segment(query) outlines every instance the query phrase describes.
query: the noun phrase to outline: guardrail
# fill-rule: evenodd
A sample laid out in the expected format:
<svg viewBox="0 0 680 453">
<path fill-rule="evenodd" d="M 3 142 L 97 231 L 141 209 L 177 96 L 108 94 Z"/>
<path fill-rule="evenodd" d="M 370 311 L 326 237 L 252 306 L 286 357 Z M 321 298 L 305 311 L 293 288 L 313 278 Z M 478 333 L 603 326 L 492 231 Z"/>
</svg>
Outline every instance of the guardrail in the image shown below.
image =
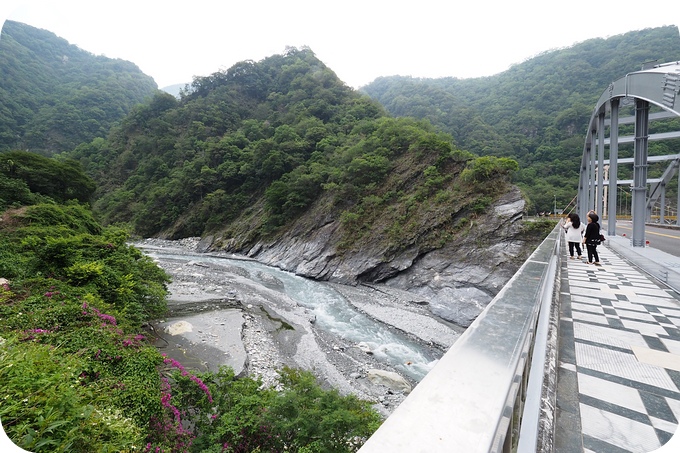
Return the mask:
<svg viewBox="0 0 680 453">
<path fill-rule="evenodd" d="M 548 451 L 552 446 L 552 425 L 555 402 L 556 331 L 558 306 L 554 288 L 559 278 L 561 231 L 558 224 L 554 229 L 486 308 L 412 392 L 363 446 L 359 453 L 375 453 L 458 452 L 471 453 Z"/>
<path fill-rule="evenodd" d="M 635 263 L 635 267 L 640 270 L 679 293 L 680 293 L 680 265 L 678 260 L 662 251 L 660 255 L 656 249 L 651 247 L 632 247 L 628 238 L 624 238 L 620 236 L 609 237 L 607 241 L 607 247 L 624 258 Z M 679 227 L 671 226 L 664 226 L 670 229 L 676 229 Z M 654 225 L 658 227 L 665 227 L 660 225 Z"/>
</svg>

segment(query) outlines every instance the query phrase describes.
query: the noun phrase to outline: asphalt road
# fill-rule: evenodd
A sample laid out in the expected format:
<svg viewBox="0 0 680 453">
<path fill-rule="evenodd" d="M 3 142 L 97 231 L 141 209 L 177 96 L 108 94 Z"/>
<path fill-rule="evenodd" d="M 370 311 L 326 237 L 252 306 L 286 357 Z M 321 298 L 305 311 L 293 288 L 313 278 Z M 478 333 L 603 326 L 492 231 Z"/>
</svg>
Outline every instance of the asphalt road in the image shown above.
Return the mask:
<svg viewBox="0 0 680 453">
<path fill-rule="evenodd" d="M 680 257 L 680 228 L 666 228 L 653 226 L 649 224 L 645 226 L 645 239 L 649 242 L 647 246 L 661 250 L 671 255 Z M 621 236 L 632 237 L 632 221 L 618 220 L 616 226 L 616 232 L 617 236 Z M 603 230 L 606 231 L 606 221 L 604 221 Z"/>
</svg>

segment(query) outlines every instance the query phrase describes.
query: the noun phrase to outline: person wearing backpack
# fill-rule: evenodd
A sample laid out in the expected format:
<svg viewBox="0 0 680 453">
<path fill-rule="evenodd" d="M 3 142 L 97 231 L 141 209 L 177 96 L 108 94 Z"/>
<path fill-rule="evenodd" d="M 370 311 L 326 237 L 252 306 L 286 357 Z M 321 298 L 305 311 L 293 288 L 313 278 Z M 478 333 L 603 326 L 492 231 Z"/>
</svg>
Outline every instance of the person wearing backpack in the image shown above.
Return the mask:
<svg viewBox="0 0 680 453">
<path fill-rule="evenodd" d="M 587 222 L 588 222 L 582 242 L 586 247 L 588 255 L 588 259 L 587 264 L 600 265 L 599 258 L 597 251 L 597 246 L 601 243 L 600 234 L 600 227 L 598 223 L 599 217 L 597 214 L 591 211 L 587 216 Z"/>
</svg>

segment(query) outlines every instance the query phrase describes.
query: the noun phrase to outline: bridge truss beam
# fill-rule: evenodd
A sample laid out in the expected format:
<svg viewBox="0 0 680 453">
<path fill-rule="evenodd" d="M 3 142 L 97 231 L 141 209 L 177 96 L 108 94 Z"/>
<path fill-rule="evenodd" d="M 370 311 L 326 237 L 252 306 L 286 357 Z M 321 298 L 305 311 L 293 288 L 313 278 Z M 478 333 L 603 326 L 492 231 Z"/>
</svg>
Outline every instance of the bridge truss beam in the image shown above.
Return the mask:
<svg viewBox="0 0 680 453">
<path fill-rule="evenodd" d="M 649 121 L 653 120 L 680 116 L 680 62 L 673 62 L 631 73 L 611 83 L 600 97 L 591 117 L 585 141 L 581 164 L 578 191 L 577 211 L 583 219 L 591 209 L 603 214 L 603 201 L 605 197 L 605 162 L 609 164 L 609 186 L 614 188 L 607 195 L 607 215 L 612 221 L 608 222 L 608 235 L 616 235 L 616 208 L 618 192 L 615 188 L 620 182 L 618 178 L 618 144 L 630 141 L 634 143 L 632 198 L 633 229 L 632 246 L 645 246 L 645 223 L 651 212 L 651 205 L 660 197 L 665 202 L 665 187 L 674 174 L 677 165 L 673 162 L 662 178 L 660 193 L 658 185 L 654 187 L 649 197 L 647 191 L 648 145 L 649 139 L 662 140 L 680 137 L 680 131 L 649 135 Z M 618 118 L 621 102 L 635 101 L 635 117 Z M 634 122 L 636 136 L 619 138 L 619 125 Z M 609 144 L 609 160 L 604 159 L 604 146 Z M 663 111 L 650 113 L 650 106 L 660 107 Z M 605 139 L 605 131 L 609 127 L 610 137 Z M 679 200 L 680 204 L 680 179 L 679 175 Z M 610 111 L 610 119 L 605 117 Z M 680 215 L 677 222 L 680 226 Z"/>
</svg>

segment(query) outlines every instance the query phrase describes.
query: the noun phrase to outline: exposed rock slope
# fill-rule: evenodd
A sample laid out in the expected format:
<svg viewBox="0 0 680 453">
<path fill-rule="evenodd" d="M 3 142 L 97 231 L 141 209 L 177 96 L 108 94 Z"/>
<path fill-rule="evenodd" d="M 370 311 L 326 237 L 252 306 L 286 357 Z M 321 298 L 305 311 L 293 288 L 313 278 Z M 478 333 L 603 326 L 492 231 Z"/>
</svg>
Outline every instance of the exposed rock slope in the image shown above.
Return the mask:
<svg viewBox="0 0 680 453">
<path fill-rule="evenodd" d="M 261 240 L 252 245 L 246 245 L 233 238 L 205 237 L 199 248 L 204 251 L 220 249 L 244 254 L 264 263 L 311 278 L 346 284 L 355 284 L 363 282 L 380 282 L 388 286 L 409 292 L 414 299 L 429 304 L 433 313 L 448 321 L 467 327 L 513 274 L 534 248 L 540 238 L 524 235 L 522 218 L 525 202 L 517 188 L 513 188 L 489 207 L 486 214 L 466 219 L 465 230 L 458 233 L 458 238 L 438 248 L 415 241 L 397 252 L 386 249 L 384 241 L 376 240 L 358 249 L 340 250 L 342 237 L 341 224 L 339 220 L 316 219 L 316 225 L 310 225 L 310 216 L 303 217 L 282 235 L 271 241 Z"/>
</svg>

